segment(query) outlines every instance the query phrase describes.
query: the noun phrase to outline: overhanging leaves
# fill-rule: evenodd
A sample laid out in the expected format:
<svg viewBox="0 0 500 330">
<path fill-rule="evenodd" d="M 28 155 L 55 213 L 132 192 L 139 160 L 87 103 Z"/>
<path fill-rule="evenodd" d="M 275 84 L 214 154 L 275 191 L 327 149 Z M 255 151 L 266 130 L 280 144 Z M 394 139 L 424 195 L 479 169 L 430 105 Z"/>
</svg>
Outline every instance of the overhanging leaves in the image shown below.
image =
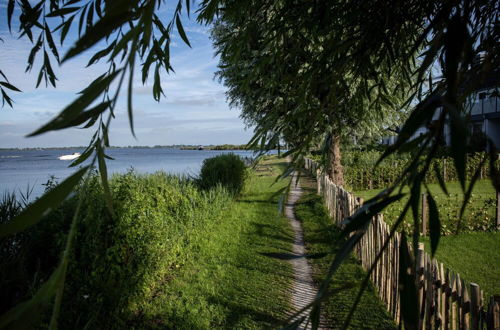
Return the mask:
<svg viewBox="0 0 500 330">
<path fill-rule="evenodd" d="M 30 137 L 38 135 L 49 131 L 62 129 L 75 125 L 71 123 L 81 124 L 83 122 L 77 119 L 81 116 L 89 118 L 92 115 L 99 111 L 103 112 L 106 108 L 106 102 L 89 111 L 86 115 L 83 110 L 88 106 L 100 95 L 108 88 L 111 83 L 121 70 L 118 70 L 113 73 L 104 77 L 96 81 L 83 91 L 81 96 L 68 106 L 55 118 L 51 121 L 27 136 Z"/>
<path fill-rule="evenodd" d="M 65 199 L 74 189 L 82 177 L 87 172 L 88 167 L 83 167 L 54 188 L 45 193 L 44 195 L 24 209 L 20 214 L 5 224 L 0 225 L 0 238 L 17 233 L 35 224 L 40 221 L 42 217 L 62 203 Z"/>
<path fill-rule="evenodd" d="M 431 254 L 433 258 L 439 244 L 441 233 L 441 224 L 439 216 L 439 211 L 436 203 L 433 197 L 428 190 L 427 199 L 428 197 L 429 215 L 429 229 L 431 248 Z"/>
</svg>

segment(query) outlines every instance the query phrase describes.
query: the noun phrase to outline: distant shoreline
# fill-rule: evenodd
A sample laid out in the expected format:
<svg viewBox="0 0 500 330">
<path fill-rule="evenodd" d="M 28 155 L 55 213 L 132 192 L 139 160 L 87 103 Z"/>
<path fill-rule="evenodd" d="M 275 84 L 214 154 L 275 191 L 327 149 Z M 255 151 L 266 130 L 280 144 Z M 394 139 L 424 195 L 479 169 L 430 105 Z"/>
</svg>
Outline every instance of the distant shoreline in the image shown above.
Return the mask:
<svg viewBox="0 0 500 330">
<path fill-rule="evenodd" d="M 159 146 L 161 145 L 153 146 L 111 146 L 107 149 L 168 149 L 191 150 L 248 150 L 245 145 L 226 145 L 209 145 L 205 146 L 199 145 L 171 145 Z M 19 148 L 0 148 L 0 151 L 19 151 L 42 150 L 65 150 L 82 149 L 86 149 L 88 146 L 72 146 L 70 147 L 41 147 Z"/>
</svg>

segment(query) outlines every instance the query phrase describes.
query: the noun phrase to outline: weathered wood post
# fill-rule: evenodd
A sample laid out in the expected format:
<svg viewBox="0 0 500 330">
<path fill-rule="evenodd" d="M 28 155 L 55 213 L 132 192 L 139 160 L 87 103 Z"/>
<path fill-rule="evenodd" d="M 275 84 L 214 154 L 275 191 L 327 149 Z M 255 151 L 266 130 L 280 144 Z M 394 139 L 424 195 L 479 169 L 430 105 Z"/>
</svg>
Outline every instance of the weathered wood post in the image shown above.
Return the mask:
<svg viewBox="0 0 500 330">
<path fill-rule="evenodd" d="M 496 298 L 499 296 L 492 296 L 490 299 L 489 307 L 488 312 L 488 329 L 500 329 L 500 306 Z"/>
<path fill-rule="evenodd" d="M 496 230 L 500 230 L 500 192 L 498 191 L 497 190 L 496 199 Z"/>
<path fill-rule="evenodd" d="M 421 197 L 421 199 L 422 219 L 421 217 L 422 222 L 421 227 L 422 235 L 427 235 L 428 221 L 428 197 L 426 193 L 423 193 Z"/>
<path fill-rule="evenodd" d="M 470 305 L 471 325 L 472 329 L 479 329 L 480 321 L 480 315 L 481 297 L 481 293 L 478 284 L 474 283 L 470 283 L 470 288 L 471 292 L 470 297 L 471 301 Z"/>
<path fill-rule="evenodd" d="M 425 313 L 424 315 L 425 308 L 423 308 L 424 304 L 425 296 L 425 256 L 424 245 L 423 243 L 419 243 L 417 252 L 416 257 L 416 277 L 417 281 L 416 286 L 418 293 L 418 306 L 420 310 L 419 319 L 419 329 L 422 329 L 424 324 L 424 319 Z"/>
<path fill-rule="evenodd" d="M 447 180 L 446 175 L 447 174 L 446 171 L 446 159 L 443 159 L 443 164 L 442 162 L 443 168 L 443 179 L 446 183 Z"/>
</svg>

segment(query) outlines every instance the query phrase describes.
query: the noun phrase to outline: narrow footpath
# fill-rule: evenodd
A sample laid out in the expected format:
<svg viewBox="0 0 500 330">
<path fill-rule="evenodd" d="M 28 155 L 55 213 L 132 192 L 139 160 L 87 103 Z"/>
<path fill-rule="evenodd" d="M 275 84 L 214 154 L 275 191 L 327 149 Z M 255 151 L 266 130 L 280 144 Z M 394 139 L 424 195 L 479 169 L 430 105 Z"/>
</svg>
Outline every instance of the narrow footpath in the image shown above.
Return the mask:
<svg viewBox="0 0 500 330">
<path fill-rule="evenodd" d="M 294 255 L 302 257 L 290 259 L 293 268 L 294 280 L 292 287 L 292 306 L 295 311 L 301 310 L 314 300 L 317 290 L 312 277 L 313 273 L 312 268 L 308 262 L 306 257 L 306 250 L 302 225 L 295 215 L 295 206 L 302 194 L 302 190 L 298 183 L 298 176 L 296 172 L 292 176 L 291 188 L 285 208 L 285 215 L 289 220 L 294 232 L 294 241 L 292 250 Z M 304 321 L 298 329 L 311 329 L 310 321 L 307 325 Z M 324 325 L 326 324 L 324 318 L 320 316 L 320 329 L 325 329 Z M 310 308 L 299 315 L 298 318 L 309 315 Z"/>
</svg>

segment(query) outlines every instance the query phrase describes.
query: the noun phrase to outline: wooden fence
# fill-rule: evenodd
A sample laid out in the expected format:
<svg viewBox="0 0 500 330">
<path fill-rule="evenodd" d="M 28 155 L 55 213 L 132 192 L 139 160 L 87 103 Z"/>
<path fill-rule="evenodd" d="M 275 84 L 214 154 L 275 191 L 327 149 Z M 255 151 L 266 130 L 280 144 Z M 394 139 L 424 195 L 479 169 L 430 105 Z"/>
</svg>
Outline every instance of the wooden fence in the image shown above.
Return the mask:
<svg viewBox="0 0 500 330">
<path fill-rule="evenodd" d="M 500 297 L 496 296 L 485 299 L 483 292 L 477 284 L 465 282 L 460 275 L 452 271 L 426 253 L 421 243 L 416 254 L 418 300 L 420 309 L 418 329 L 500 329 Z M 401 243 L 401 236 L 398 232 L 388 241 L 388 248 L 384 250 L 371 275 L 371 280 L 376 288 L 380 298 L 396 322 L 400 322 L 399 267 L 399 247 Z M 305 159 L 305 168 L 317 177 L 317 193 L 323 196 L 327 208 L 334 222 L 340 226 L 342 221 L 351 214 L 362 204 L 362 200 L 342 188 L 335 185 L 320 169 L 318 164 L 310 159 Z M 365 270 L 369 269 L 389 236 L 390 230 L 389 226 L 384 222 L 382 213 L 372 219 L 367 231 L 363 237 L 355 247 L 354 251 Z"/>
</svg>

